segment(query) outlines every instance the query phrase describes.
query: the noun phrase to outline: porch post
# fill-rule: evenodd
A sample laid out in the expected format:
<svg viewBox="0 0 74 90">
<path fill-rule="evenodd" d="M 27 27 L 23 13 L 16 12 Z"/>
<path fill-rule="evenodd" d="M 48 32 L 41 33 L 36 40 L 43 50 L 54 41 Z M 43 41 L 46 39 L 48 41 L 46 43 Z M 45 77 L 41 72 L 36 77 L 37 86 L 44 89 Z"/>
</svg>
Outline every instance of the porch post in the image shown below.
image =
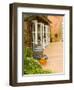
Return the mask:
<svg viewBox="0 0 74 90">
<path fill-rule="evenodd" d="M 43 37 L 42 32 L 42 27 L 43 29 L 42 24 L 41 22 L 40 25 L 40 33 L 41 43 L 41 47 L 43 43 L 42 39 L 43 39 L 42 35 Z"/>
<path fill-rule="evenodd" d="M 50 26 L 48 26 L 48 44 L 50 44 Z"/>
<path fill-rule="evenodd" d="M 46 37 L 46 45 L 48 45 L 48 25 L 45 25 Z"/>
<path fill-rule="evenodd" d="M 42 24 L 43 32 L 42 36 L 43 40 L 43 49 L 45 49 L 45 45 L 44 38 L 44 24 Z"/>
</svg>

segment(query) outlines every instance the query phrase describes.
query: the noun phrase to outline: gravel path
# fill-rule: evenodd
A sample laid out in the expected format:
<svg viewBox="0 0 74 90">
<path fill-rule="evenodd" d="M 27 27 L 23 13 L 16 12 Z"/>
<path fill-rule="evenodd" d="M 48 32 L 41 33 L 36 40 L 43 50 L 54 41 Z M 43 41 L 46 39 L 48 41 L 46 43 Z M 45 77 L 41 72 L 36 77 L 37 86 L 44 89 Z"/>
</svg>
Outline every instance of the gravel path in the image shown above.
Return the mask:
<svg viewBox="0 0 74 90">
<path fill-rule="evenodd" d="M 44 70 L 51 70 L 52 72 L 59 73 L 63 72 L 63 64 L 64 66 L 63 59 L 63 42 L 53 42 L 55 43 L 50 43 L 48 47 L 44 50 L 44 54 L 48 56 L 48 59 L 47 64 L 42 66 Z"/>
</svg>

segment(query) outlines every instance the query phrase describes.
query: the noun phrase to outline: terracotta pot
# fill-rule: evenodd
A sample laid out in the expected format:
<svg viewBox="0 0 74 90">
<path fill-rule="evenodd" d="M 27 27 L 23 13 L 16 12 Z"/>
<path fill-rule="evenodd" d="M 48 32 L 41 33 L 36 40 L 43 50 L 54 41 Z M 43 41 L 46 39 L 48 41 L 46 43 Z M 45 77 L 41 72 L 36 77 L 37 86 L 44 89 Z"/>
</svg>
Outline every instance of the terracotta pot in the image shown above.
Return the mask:
<svg viewBox="0 0 74 90">
<path fill-rule="evenodd" d="M 39 60 L 40 64 L 45 65 L 47 62 L 47 60 L 45 59 L 41 59 Z"/>
</svg>

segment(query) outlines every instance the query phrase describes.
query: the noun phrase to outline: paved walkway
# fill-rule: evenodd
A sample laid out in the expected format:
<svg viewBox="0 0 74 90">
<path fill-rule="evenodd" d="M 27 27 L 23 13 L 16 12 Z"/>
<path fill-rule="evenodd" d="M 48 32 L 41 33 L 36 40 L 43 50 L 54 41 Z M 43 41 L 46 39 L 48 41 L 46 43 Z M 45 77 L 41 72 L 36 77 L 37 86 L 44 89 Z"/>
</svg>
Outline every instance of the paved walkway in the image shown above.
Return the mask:
<svg viewBox="0 0 74 90">
<path fill-rule="evenodd" d="M 53 42 L 55 43 L 50 43 L 48 47 L 44 50 L 44 54 L 48 56 L 48 59 L 47 64 L 42 66 L 44 68 L 42 69 L 48 70 L 52 70 L 50 71 L 58 73 L 63 72 L 63 42 Z"/>
</svg>

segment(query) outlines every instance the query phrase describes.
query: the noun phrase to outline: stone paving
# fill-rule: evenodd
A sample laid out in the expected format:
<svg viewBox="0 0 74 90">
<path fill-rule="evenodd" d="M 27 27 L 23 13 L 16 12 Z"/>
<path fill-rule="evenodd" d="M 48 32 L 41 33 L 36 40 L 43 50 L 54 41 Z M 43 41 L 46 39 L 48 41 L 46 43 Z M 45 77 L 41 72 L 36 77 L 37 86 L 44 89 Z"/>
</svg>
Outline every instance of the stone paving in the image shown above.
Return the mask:
<svg viewBox="0 0 74 90">
<path fill-rule="evenodd" d="M 44 50 L 44 54 L 48 56 L 47 64 L 42 66 L 44 70 L 51 70 L 53 72 L 58 73 L 62 73 L 63 71 L 63 64 L 64 66 L 63 60 L 64 62 L 63 57 L 63 42 L 52 42 L 54 43 L 50 43 L 48 47 Z"/>
</svg>

